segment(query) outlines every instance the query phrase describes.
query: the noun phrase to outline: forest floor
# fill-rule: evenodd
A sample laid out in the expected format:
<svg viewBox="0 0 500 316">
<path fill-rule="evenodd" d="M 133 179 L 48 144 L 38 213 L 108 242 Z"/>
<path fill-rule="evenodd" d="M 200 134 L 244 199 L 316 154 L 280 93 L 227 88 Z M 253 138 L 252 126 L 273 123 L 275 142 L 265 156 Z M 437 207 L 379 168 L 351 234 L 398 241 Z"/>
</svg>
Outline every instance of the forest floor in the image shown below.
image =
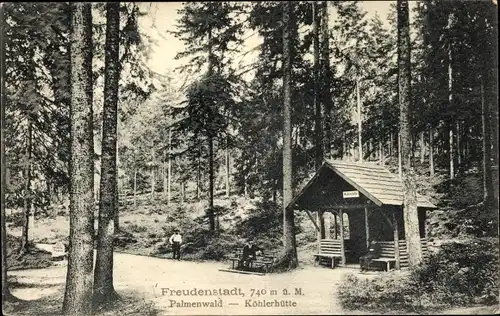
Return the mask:
<svg viewBox="0 0 500 316">
<path fill-rule="evenodd" d="M 174 315 L 227 314 L 231 315 L 252 314 L 270 315 L 275 314 L 374 314 L 367 311 L 344 311 L 336 297 L 336 287 L 346 274 L 353 273 L 361 277 L 373 278 L 379 274 L 375 272 L 360 274 L 356 268 L 345 267 L 333 269 L 303 265 L 296 270 L 286 273 L 261 275 L 249 275 L 219 271 L 220 268 L 227 268 L 229 263 L 219 262 L 204 262 L 180 261 L 119 253 L 115 253 L 114 285 L 123 300 L 99 312 L 98 315 Z M 5 315 L 59 315 L 61 310 L 67 262 L 63 261 L 58 265 L 42 269 L 10 271 L 12 293 L 22 301 L 8 305 L 4 311 Z M 228 289 L 241 288 L 241 294 L 235 295 L 191 296 L 175 296 L 165 289 L 171 290 L 214 289 Z M 496 307 L 479 306 L 442 311 L 439 314 L 492 314 Z M 212 302 L 222 300 L 222 307 L 176 307 L 175 304 L 181 302 Z M 276 300 L 295 302 L 296 307 L 253 307 L 252 304 L 258 304 L 264 300 L 268 302 Z M 385 311 L 385 314 L 400 314 L 400 311 Z M 300 289 L 300 295 L 295 293 L 296 289 Z M 288 291 L 289 295 L 284 295 L 284 290 Z"/>
</svg>

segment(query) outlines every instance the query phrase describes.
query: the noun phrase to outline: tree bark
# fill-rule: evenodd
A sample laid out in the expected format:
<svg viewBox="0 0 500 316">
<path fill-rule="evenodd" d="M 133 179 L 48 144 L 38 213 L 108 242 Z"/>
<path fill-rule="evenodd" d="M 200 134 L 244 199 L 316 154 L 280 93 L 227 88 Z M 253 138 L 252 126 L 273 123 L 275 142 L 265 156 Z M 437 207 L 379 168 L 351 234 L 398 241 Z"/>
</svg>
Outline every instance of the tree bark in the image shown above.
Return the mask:
<svg viewBox="0 0 500 316">
<path fill-rule="evenodd" d="M 425 137 L 424 132 L 423 130 L 420 134 L 420 163 L 423 164 L 425 160 Z"/>
<path fill-rule="evenodd" d="M 8 282 L 7 273 L 8 268 L 7 263 L 6 215 L 6 206 L 5 202 L 7 185 L 7 169 L 5 153 L 5 128 L 6 124 L 5 117 L 5 95 L 4 91 L 6 86 L 5 81 L 6 72 L 5 63 L 5 47 L 6 49 L 5 40 L 4 27 L 5 19 L 0 22 L 0 44 L 1 59 L 0 57 L 1 67 L 0 69 L 1 73 L 1 104 L 0 108 L 1 114 L 1 172 L 2 181 L 0 186 L 1 194 L 1 235 L 2 267 L 2 309 L 3 311 L 5 302 L 14 300 L 16 298 L 11 294 Z M 0 8 L 0 16 L 4 17 L 4 7 L 3 4 Z"/>
<path fill-rule="evenodd" d="M 226 197 L 229 198 L 230 196 L 230 161 L 229 144 L 228 137 L 226 137 L 226 141 L 225 160 L 225 179 L 226 193 Z"/>
<path fill-rule="evenodd" d="M 25 182 L 23 202 L 24 203 L 23 212 L 23 223 L 22 228 L 21 243 L 19 251 L 19 255 L 24 255 L 28 250 L 28 246 L 30 218 L 32 202 L 31 181 L 31 171 L 32 149 L 32 123 L 31 114 L 28 114 L 27 121 L 27 143 L 25 155 L 25 161 L 24 178 Z"/>
<path fill-rule="evenodd" d="M 70 183 L 70 235 L 69 258 L 63 307 L 64 315 L 90 315 L 92 311 L 94 215 L 93 181 L 94 169 L 93 152 L 94 154 L 93 140 L 92 85 L 92 16 L 90 3 L 74 3 L 72 15 L 71 50 L 71 81 L 72 85 L 71 106 L 71 140 Z"/>
<path fill-rule="evenodd" d="M 410 267 L 418 265 L 422 260 L 422 253 L 420 240 L 419 225 L 417 207 L 417 200 L 415 174 L 413 164 L 413 154 L 410 146 L 411 130 L 410 132 L 411 92 L 410 34 L 409 23 L 409 10 L 408 1 L 404 0 L 397 0 L 397 7 L 398 35 L 398 70 L 399 92 L 400 118 L 401 150 L 401 157 L 403 161 L 402 177 L 404 189 L 404 214 L 405 236 L 408 253 L 408 259 Z"/>
<path fill-rule="evenodd" d="M 456 148 L 457 164 L 457 168 L 460 168 L 461 162 L 461 135 L 460 130 L 461 132 L 460 125 L 460 124 L 457 120 L 456 125 Z"/>
<path fill-rule="evenodd" d="M 172 172 L 172 161 L 171 157 L 172 149 L 172 129 L 173 128 L 169 127 L 168 136 L 168 142 L 167 171 L 167 205 L 170 205 L 171 199 L 171 192 Z M 171 107 L 169 107 L 169 115 L 171 118 Z"/>
<path fill-rule="evenodd" d="M 106 7 L 106 16 L 107 20 L 105 50 L 105 72 L 104 93 L 102 150 L 99 213 L 97 249 L 97 253 L 94 276 L 94 307 L 98 306 L 103 303 L 117 298 L 113 283 L 113 245 L 115 229 L 115 215 L 118 211 L 117 186 L 117 129 L 119 76 L 120 78 L 119 45 L 120 4 L 116 2 L 107 2 Z"/>
<path fill-rule="evenodd" d="M 196 197 L 198 201 L 200 199 L 201 183 L 201 148 L 199 148 L 198 153 L 197 165 L 196 182 Z"/>
<path fill-rule="evenodd" d="M 208 135 L 209 145 L 209 206 L 208 215 L 209 219 L 210 231 L 215 232 L 215 225 L 214 202 L 214 140 L 214 132 L 209 130 L 209 137 Z M 213 74 L 214 60 L 213 50 L 214 46 L 212 35 L 212 30 L 209 30 L 208 39 L 208 74 L 210 78 Z M 215 107 L 215 104 L 211 104 L 211 106 Z"/>
<path fill-rule="evenodd" d="M 402 135 L 398 134 L 398 171 L 400 179 L 402 179 L 402 171 L 403 173 L 402 166 L 402 155 L 401 150 L 402 152 L 401 143 L 401 136 Z"/>
<path fill-rule="evenodd" d="M 356 83 L 356 92 L 357 100 L 358 120 L 358 142 L 359 158 L 359 162 L 363 162 L 363 153 L 362 132 L 362 122 L 361 103 L 359 87 L 359 80 L 357 80 Z"/>
<path fill-rule="evenodd" d="M 333 101 L 331 97 L 331 90 L 330 54 L 329 43 L 330 38 L 328 6 L 328 1 L 322 1 L 320 10 L 321 14 L 321 20 L 319 24 L 321 31 L 321 43 L 320 47 L 321 53 L 320 66 L 322 78 L 321 79 L 321 98 L 320 103 L 322 104 L 324 123 L 322 128 L 322 132 L 324 139 L 324 143 L 322 147 L 322 153 L 323 157 L 331 158 L 332 130 L 332 119 Z"/>
<path fill-rule="evenodd" d="M 282 262 L 282 266 L 291 269 L 298 267 L 298 262 L 296 248 L 296 243 L 294 219 L 294 213 L 293 208 L 286 208 L 293 198 L 292 175 L 292 159 L 291 136 L 292 129 L 291 122 L 291 66 L 290 37 L 292 6 L 292 2 L 283 2 L 283 69 L 284 100 L 283 113 L 284 124 L 283 129 L 283 189 L 284 243 L 284 254 Z"/>
<path fill-rule="evenodd" d="M 489 51 L 489 74 L 491 78 L 490 82 L 488 102 L 490 102 L 491 124 L 492 165 L 491 167 L 492 171 L 493 199 L 493 206 L 491 210 L 498 225 L 499 189 L 499 141 L 498 136 L 499 133 L 498 128 L 499 124 L 498 117 L 498 6 L 496 4 L 490 4 L 490 10 L 493 10 L 492 29 L 490 36 L 490 42 L 492 43 L 492 47 Z"/>
<path fill-rule="evenodd" d="M 449 127 L 449 165 L 450 179 L 454 179 L 455 172 L 454 163 L 454 138 L 453 123 L 453 119 L 450 118 Z M 449 49 L 448 57 L 448 96 L 449 108 L 452 109 L 453 107 L 453 78 L 452 55 L 451 46 Z"/>
<path fill-rule="evenodd" d="M 323 160 L 323 142 L 322 119 L 322 113 L 320 97 L 319 84 L 319 39 L 320 17 L 318 12 L 319 10 L 319 6 L 317 1 L 313 1 L 312 5 L 313 15 L 313 44 L 314 48 L 313 73 L 314 73 L 313 77 L 314 85 L 313 92 L 315 115 L 315 168 L 317 171 L 322 164 Z"/>
<path fill-rule="evenodd" d="M 491 159 L 492 153 L 491 134 L 490 136 L 491 129 L 490 110 L 489 103 L 485 101 L 485 97 L 483 80 L 481 78 L 481 94 L 482 116 L 483 142 L 483 171 L 484 203 L 487 209 L 489 209 L 493 206 L 494 202 L 494 192 L 492 174 L 492 170 Z"/>
<path fill-rule="evenodd" d="M 434 131 L 431 127 L 429 130 L 429 162 L 430 176 L 433 177 L 435 173 L 434 164 L 434 148 L 433 150 L 434 144 L 433 145 L 434 141 L 433 136 Z"/>
<path fill-rule="evenodd" d="M 213 138 L 211 135 L 209 138 L 209 211 L 208 209 L 209 215 L 209 219 L 210 231 L 215 231 L 215 224 L 214 203 L 214 156 L 213 149 L 214 145 L 213 142 Z"/>
</svg>

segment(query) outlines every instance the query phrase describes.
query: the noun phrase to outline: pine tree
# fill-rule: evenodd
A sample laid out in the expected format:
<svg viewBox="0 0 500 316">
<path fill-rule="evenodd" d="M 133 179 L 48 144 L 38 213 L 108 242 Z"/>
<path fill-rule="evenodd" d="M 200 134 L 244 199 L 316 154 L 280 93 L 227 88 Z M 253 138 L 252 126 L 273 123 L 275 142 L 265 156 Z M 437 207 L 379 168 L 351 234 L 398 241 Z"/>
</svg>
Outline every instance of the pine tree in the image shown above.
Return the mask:
<svg viewBox="0 0 500 316">
<path fill-rule="evenodd" d="M 6 215 L 6 204 L 5 202 L 7 186 L 6 176 L 5 135 L 5 93 L 1 93 L 1 100 L 0 118 L 1 124 L 1 170 L 1 202 L 1 240 L 2 262 L 2 310 L 3 312 L 5 302 L 11 301 L 16 298 L 11 294 L 8 282 L 7 273 L 8 268 L 7 263 Z M 2 17 L 2 21 L 0 24 L 0 38 L 1 68 L 0 66 L 1 88 L 2 92 L 5 91 L 6 69 L 5 60 L 6 49 L 5 44 L 4 21 L 4 4 L 0 4 L 0 16 Z"/>
<path fill-rule="evenodd" d="M 92 16 L 90 3 L 73 3 L 71 42 L 71 80 L 72 84 L 71 107 L 71 157 L 70 172 L 71 178 L 69 255 L 63 309 L 65 315 L 90 315 L 92 311 L 93 259 L 94 217 L 93 176 L 94 172 L 93 151 L 92 82 Z"/>
<path fill-rule="evenodd" d="M 188 100 L 184 109 L 174 111 L 174 115 L 181 115 L 186 118 L 175 127 L 181 132 L 192 133 L 191 141 L 201 147 L 205 142 L 208 148 L 209 206 L 207 212 L 211 231 L 215 231 L 214 196 L 214 184 L 215 156 L 217 152 L 216 143 L 223 144 L 227 135 L 228 121 L 225 117 L 225 113 L 230 112 L 234 105 L 231 87 L 235 80 L 230 66 L 231 54 L 233 50 L 228 46 L 241 43 L 242 23 L 236 19 L 241 10 L 241 4 L 225 2 L 208 2 L 204 3 L 185 3 L 183 8 L 179 12 L 181 16 L 178 22 L 178 31 L 172 33 L 185 43 L 187 47 L 185 51 L 178 54 L 176 58 L 191 57 L 189 64 L 180 70 L 191 72 L 206 66 L 207 71 L 200 80 L 195 80 L 190 86 L 187 92 Z"/>
<path fill-rule="evenodd" d="M 294 212 L 293 208 L 287 208 L 293 197 L 292 177 L 293 167 L 292 163 L 291 132 L 292 127 L 291 116 L 291 86 L 292 88 L 291 75 L 290 36 L 289 32 L 293 17 L 290 16 L 292 12 L 291 8 L 293 4 L 290 2 L 285 2 L 282 4 L 283 8 L 283 86 L 284 90 L 283 123 L 283 203 L 284 255 L 285 259 L 284 262 L 288 265 L 288 269 L 292 269 L 298 267 L 298 262 L 296 248 L 294 218 Z"/>
<path fill-rule="evenodd" d="M 400 116 L 401 158 L 402 156 L 402 178 L 404 190 L 404 214 L 405 236 L 408 252 L 408 260 L 410 266 L 417 266 L 422 260 L 422 254 L 420 240 L 417 207 L 416 184 L 414 167 L 413 166 L 413 154 L 410 145 L 411 131 L 410 133 L 411 122 L 409 121 L 411 108 L 411 86 L 410 49 L 409 9 L 407 0 L 398 0 L 397 5 L 398 31 L 398 70 L 399 92 Z"/>
<path fill-rule="evenodd" d="M 99 305 L 104 301 L 116 299 L 117 295 L 113 286 L 113 248 L 115 226 L 114 219 L 118 208 L 117 175 L 117 137 L 118 95 L 120 71 L 119 56 L 119 37 L 120 3 L 106 3 L 107 17 L 105 56 L 105 73 L 103 122 L 100 193 L 97 251 L 94 279 L 94 304 Z"/>
<path fill-rule="evenodd" d="M 315 125 L 315 168 L 319 169 L 323 162 L 323 135 L 322 126 L 323 122 L 322 115 L 322 109 L 320 95 L 320 85 L 319 70 L 320 48 L 319 41 L 320 21 L 322 17 L 321 11 L 319 10 L 320 6 L 317 1 L 313 1 L 312 5 L 313 9 L 313 48 L 314 62 L 313 69 L 314 75 L 313 79 L 314 83 L 314 88 L 313 92 L 314 96 Z"/>
</svg>

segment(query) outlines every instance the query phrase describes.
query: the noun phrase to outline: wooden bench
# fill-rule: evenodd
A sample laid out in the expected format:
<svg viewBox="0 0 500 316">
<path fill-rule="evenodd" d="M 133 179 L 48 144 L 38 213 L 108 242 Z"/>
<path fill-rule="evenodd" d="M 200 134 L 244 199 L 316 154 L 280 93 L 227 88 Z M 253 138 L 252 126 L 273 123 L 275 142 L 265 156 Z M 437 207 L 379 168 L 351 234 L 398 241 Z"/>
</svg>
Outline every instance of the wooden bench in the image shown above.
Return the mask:
<svg viewBox="0 0 500 316">
<path fill-rule="evenodd" d="M 276 260 L 276 256 L 274 253 L 266 252 L 261 252 L 261 254 L 257 255 L 255 260 L 251 260 L 249 263 L 249 268 L 254 269 L 263 268 L 265 272 L 270 272 L 272 269 L 272 267 Z M 243 248 L 240 248 L 230 256 L 229 259 L 232 263 L 232 269 L 234 270 L 238 268 L 241 261 L 243 257 Z"/>
<path fill-rule="evenodd" d="M 314 254 L 315 257 L 317 257 L 318 261 L 322 258 L 327 258 L 331 259 L 331 268 L 335 268 L 335 258 L 342 258 L 342 249 L 341 240 L 339 239 L 322 239 L 320 242 L 320 250 L 318 254 Z"/>
<path fill-rule="evenodd" d="M 379 243 L 381 247 L 381 252 L 380 257 L 376 259 L 372 259 L 372 262 L 382 262 L 386 264 L 387 271 L 390 271 L 391 263 L 396 264 L 395 252 L 394 243 L 393 241 L 381 241 L 377 243 Z M 399 240 L 398 247 L 399 245 L 400 261 L 400 267 L 408 267 L 408 258 L 406 242 L 405 240 Z M 427 255 L 427 240 L 424 238 L 422 238 L 421 241 L 422 252 L 424 257 L 428 256 Z"/>
</svg>

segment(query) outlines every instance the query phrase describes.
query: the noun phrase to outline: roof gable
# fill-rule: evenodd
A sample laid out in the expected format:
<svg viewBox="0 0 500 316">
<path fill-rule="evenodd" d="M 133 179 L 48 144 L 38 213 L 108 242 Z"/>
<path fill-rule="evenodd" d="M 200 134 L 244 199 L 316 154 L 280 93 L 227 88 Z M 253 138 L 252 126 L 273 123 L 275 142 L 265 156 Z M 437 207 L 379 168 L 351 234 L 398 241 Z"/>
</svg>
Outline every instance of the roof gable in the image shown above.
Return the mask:
<svg viewBox="0 0 500 316">
<path fill-rule="evenodd" d="M 379 165 L 368 163 L 349 163 L 344 161 L 332 160 L 325 160 L 323 164 L 318 170 L 314 176 L 300 192 L 294 198 L 291 202 L 288 207 L 290 207 L 296 203 L 304 193 L 305 194 L 318 178 L 321 173 L 325 172 L 325 168 L 331 170 L 340 177 L 360 192 L 378 206 L 387 205 L 391 205 L 402 206 L 404 202 L 403 190 L 403 186 L 400 179 L 395 176 L 387 169 Z M 437 208 L 429 200 L 417 193 L 417 206 L 423 208 Z"/>
</svg>

